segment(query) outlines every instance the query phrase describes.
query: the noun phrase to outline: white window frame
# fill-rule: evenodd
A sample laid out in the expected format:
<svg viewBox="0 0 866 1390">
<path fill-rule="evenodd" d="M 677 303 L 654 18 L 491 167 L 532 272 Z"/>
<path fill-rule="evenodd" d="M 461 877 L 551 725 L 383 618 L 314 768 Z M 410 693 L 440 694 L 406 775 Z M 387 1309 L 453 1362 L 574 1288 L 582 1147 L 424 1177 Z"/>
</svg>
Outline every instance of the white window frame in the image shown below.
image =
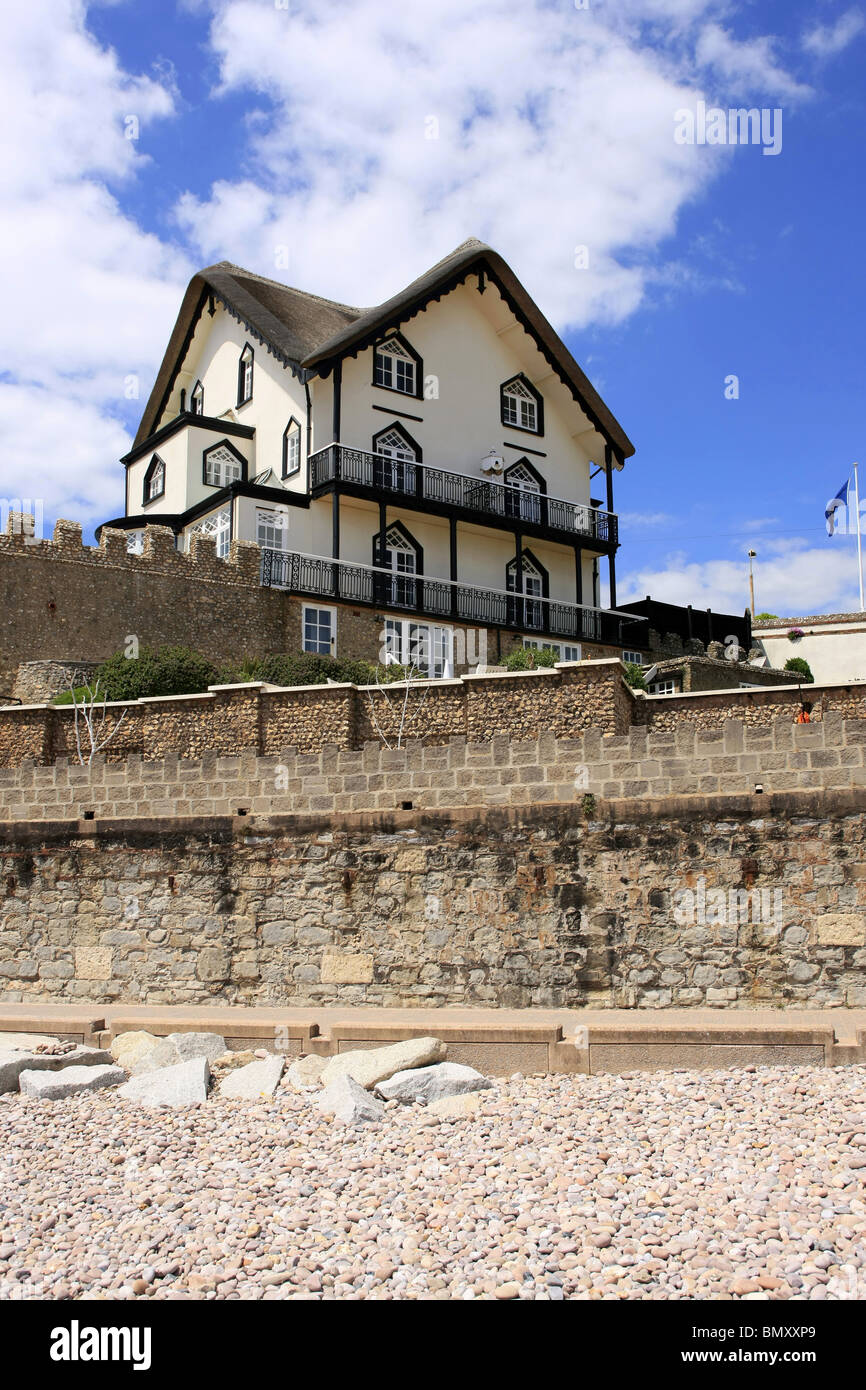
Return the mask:
<svg viewBox="0 0 866 1390">
<path fill-rule="evenodd" d="M 649 687 L 649 693 L 653 695 L 674 695 L 682 693 L 678 680 L 674 677 L 669 677 L 652 683 Z"/>
<path fill-rule="evenodd" d="M 241 461 L 229 448 L 222 444 L 214 446 L 206 452 L 205 457 L 204 477 L 205 485 L 219 488 L 228 486 L 232 482 L 240 481 L 243 476 L 243 466 Z M 211 474 L 211 460 L 220 455 L 217 466 L 219 471 L 215 479 Z M 229 476 L 229 469 L 235 471 Z"/>
<path fill-rule="evenodd" d="M 518 380 L 510 383 L 503 390 L 503 424 L 511 425 L 537 434 L 539 421 L 538 401 L 524 383 Z"/>
<path fill-rule="evenodd" d="M 160 458 L 154 467 L 147 480 L 147 501 L 149 502 L 157 499 L 164 494 L 166 477 L 165 474 L 165 463 Z"/>
<path fill-rule="evenodd" d="M 283 552 L 288 550 L 288 540 L 289 518 L 287 509 L 258 507 L 255 514 L 256 542 L 262 548 Z M 262 539 L 262 527 L 269 527 L 273 534 L 274 540 Z"/>
<path fill-rule="evenodd" d="M 454 631 L 453 627 L 413 619 L 387 618 L 385 622 L 385 664 L 396 664 L 404 666 L 415 664 L 429 679 L 447 679 L 453 675 L 454 652 Z M 428 656 L 424 666 L 417 659 L 419 654 Z M 420 654 L 418 650 L 419 643 L 425 643 L 426 652 Z M 427 634 L 426 638 L 419 636 L 423 632 Z"/>
<path fill-rule="evenodd" d="M 397 339 L 390 339 L 376 345 L 374 349 L 374 385 L 399 392 L 413 397 L 417 395 L 417 362 Z"/>
<path fill-rule="evenodd" d="M 126 545 L 127 553 L 137 555 L 141 555 L 143 551 L 144 534 L 142 530 L 127 531 L 127 538 Z"/>
<path fill-rule="evenodd" d="M 524 648 L 539 650 L 550 648 L 558 651 L 559 661 L 583 661 L 582 643 L 564 643 L 556 641 L 546 641 L 542 639 L 523 636 L 521 640 Z M 576 653 L 571 655 L 567 653 Z"/>
<path fill-rule="evenodd" d="M 336 655 L 337 631 L 337 610 L 335 606 L 304 603 L 302 607 L 301 622 L 301 630 L 302 650 L 309 653 Z M 317 644 L 314 648 L 307 646 L 307 613 L 329 615 L 331 636 L 327 652 L 322 652 Z"/>
<path fill-rule="evenodd" d="M 284 433 L 285 453 L 284 470 L 282 476 L 286 478 L 293 476 L 301 470 L 301 431 L 300 424 L 294 419 L 286 428 Z"/>
<path fill-rule="evenodd" d="M 191 549 L 191 539 L 194 534 L 201 534 L 214 537 L 216 544 L 216 557 L 222 559 L 228 558 L 230 550 L 231 534 L 231 509 L 226 507 L 209 514 L 190 528 L 187 550 Z"/>
<path fill-rule="evenodd" d="M 639 666 L 643 666 L 643 657 L 642 653 L 623 649 L 622 654 L 622 661 L 626 664 L 634 664 Z"/>
<path fill-rule="evenodd" d="M 196 384 L 190 394 L 190 398 L 191 414 L 198 416 L 204 416 L 204 389 L 202 384 L 199 380 Z"/>
<path fill-rule="evenodd" d="M 240 356 L 239 363 L 239 388 L 237 405 L 241 406 L 249 402 L 253 397 L 254 369 L 254 351 L 250 344 L 246 344 Z"/>
</svg>

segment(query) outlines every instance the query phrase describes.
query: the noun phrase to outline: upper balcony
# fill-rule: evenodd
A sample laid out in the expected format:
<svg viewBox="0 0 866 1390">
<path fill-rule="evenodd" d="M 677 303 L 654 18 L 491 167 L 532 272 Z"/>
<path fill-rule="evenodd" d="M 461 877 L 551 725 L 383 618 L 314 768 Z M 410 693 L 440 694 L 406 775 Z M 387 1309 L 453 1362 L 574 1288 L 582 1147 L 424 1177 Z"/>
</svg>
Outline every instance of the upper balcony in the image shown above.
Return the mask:
<svg viewBox="0 0 866 1390">
<path fill-rule="evenodd" d="M 480 476 L 466 475 L 333 443 L 310 456 L 310 484 L 313 495 L 332 486 L 377 501 L 389 496 L 420 504 L 426 510 L 456 515 L 459 519 L 512 529 L 516 526 L 530 533 L 575 542 L 584 542 L 605 551 L 618 547 L 618 519 L 615 514 Z"/>
</svg>

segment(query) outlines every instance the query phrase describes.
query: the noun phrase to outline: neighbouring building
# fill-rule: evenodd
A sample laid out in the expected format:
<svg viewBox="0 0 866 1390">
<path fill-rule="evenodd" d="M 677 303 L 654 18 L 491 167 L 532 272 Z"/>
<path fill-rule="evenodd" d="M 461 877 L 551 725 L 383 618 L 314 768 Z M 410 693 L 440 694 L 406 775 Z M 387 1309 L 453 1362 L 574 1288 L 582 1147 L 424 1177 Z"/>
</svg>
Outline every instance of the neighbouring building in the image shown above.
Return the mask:
<svg viewBox="0 0 866 1390">
<path fill-rule="evenodd" d="M 783 667 L 789 658 L 798 657 L 805 659 L 817 683 L 843 682 L 866 679 L 866 613 L 857 612 L 846 614 L 822 615 L 794 618 L 777 618 L 754 623 L 754 639 L 770 667 Z"/>
<path fill-rule="evenodd" d="M 614 508 L 614 476 L 633 453 L 633 444 L 502 257 L 471 239 L 388 302 L 363 310 L 299 291 L 221 261 L 192 277 L 126 466 L 125 514 L 103 524 L 126 531 L 129 551 L 139 551 L 148 525 L 171 528 L 178 549 L 188 549 L 196 533 L 213 537 L 218 557 L 228 557 L 232 540 L 256 541 L 262 549 L 261 583 L 302 600 L 298 640 L 304 650 L 341 655 L 347 624 L 371 660 L 383 650 L 436 676 L 498 657 L 514 643 L 553 646 L 562 660 L 648 652 L 646 617 L 616 609 L 617 517 Z M 471 650 L 481 632 L 496 639 L 494 653 Z M 601 606 L 601 566 L 606 568 L 610 606 Z"/>
</svg>

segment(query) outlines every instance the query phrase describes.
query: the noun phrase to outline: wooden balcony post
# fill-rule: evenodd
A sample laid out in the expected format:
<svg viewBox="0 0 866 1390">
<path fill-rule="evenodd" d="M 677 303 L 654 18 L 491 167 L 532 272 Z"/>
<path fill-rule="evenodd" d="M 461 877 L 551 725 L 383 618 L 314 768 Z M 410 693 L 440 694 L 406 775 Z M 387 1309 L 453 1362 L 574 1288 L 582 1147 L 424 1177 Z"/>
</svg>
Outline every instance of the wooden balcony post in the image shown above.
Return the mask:
<svg viewBox="0 0 866 1390">
<path fill-rule="evenodd" d="M 450 577 L 452 582 L 450 592 L 450 608 L 452 617 L 457 617 L 458 612 L 457 591 L 458 565 L 457 532 L 457 526 L 456 519 L 452 516 L 449 523 L 450 535 Z"/>
<path fill-rule="evenodd" d="M 612 476 L 614 455 L 612 445 L 605 443 L 605 459 L 607 494 L 607 510 L 609 515 L 613 514 L 614 508 L 613 485 Z M 616 608 L 616 586 L 615 553 L 612 546 L 609 555 L 609 608 Z"/>
</svg>

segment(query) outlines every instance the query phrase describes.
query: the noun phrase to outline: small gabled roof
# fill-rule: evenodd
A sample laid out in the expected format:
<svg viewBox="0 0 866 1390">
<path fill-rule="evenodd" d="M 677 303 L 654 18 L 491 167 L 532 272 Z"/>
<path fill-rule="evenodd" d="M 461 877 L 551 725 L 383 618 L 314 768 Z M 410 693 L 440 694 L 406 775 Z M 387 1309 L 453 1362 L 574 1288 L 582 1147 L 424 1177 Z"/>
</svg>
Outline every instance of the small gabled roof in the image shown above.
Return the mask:
<svg viewBox="0 0 866 1390">
<path fill-rule="evenodd" d="M 480 240 L 472 237 L 389 300 L 372 308 L 353 307 L 298 290 L 224 261 L 198 272 L 190 282 L 135 440 L 136 445 L 152 433 L 171 390 L 178 365 L 186 352 L 200 313 L 210 294 L 214 294 L 241 318 L 289 366 L 326 375 L 342 356 L 361 350 L 387 329 L 396 326 L 457 285 L 470 272 L 477 271 L 493 281 L 548 361 L 601 432 L 624 458 L 632 455 L 635 448 L 563 342 L 501 256 Z"/>
</svg>

